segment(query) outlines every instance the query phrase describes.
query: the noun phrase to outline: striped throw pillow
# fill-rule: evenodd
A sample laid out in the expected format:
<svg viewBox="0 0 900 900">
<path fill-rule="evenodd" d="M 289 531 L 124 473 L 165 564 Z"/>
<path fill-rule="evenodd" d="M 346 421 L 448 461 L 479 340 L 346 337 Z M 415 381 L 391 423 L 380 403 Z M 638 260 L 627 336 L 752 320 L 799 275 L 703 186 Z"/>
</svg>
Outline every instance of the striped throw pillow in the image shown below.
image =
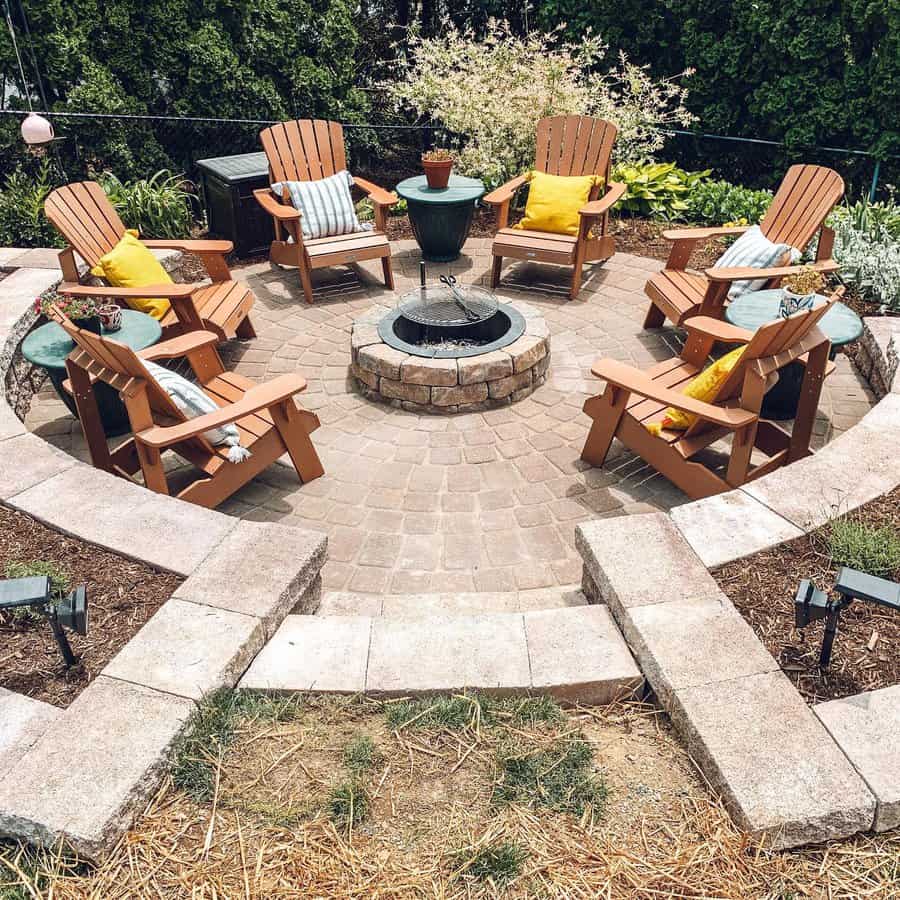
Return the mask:
<svg viewBox="0 0 900 900">
<path fill-rule="evenodd" d="M 732 244 L 712 268 L 768 268 L 791 264 L 799 260 L 801 255 L 799 251 L 787 244 L 770 242 L 762 233 L 759 225 L 754 225 Z M 733 281 L 728 293 L 729 299 L 733 300 L 742 295 L 765 287 L 766 279 Z"/>
<path fill-rule="evenodd" d="M 368 230 L 358 220 L 350 191 L 353 179 L 347 170 L 342 170 L 334 175 L 311 181 L 286 181 L 271 185 L 271 189 L 281 197 L 284 185 L 288 188 L 292 205 L 302 213 L 301 222 L 302 235 L 305 240 L 340 235 Z"/>
<path fill-rule="evenodd" d="M 144 366 L 160 386 L 170 397 L 187 418 L 194 418 L 220 409 L 217 405 L 201 388 L 179 374 L 150 361 L 144 361 Z M 239 431 L 235 424 L 228 424 L 206 431 L 203 436 L 213 445 L 229 445 L 228 458 L 231 463 L 242 462 L 251 455 L 250 451 L 241 446 Z"/>
</svg>

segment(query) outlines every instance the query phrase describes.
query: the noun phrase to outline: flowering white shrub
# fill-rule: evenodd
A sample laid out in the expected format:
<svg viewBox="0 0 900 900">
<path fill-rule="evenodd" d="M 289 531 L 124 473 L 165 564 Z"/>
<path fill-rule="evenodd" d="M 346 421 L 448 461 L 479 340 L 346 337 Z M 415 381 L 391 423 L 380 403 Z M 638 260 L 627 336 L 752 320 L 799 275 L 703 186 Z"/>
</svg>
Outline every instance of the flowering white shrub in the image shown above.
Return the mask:
<svg viewBox="0 0 900 900">
<path fill-rule="evenodd" d="M 838 207 L 829 219 L 829 224 L 835 231 L 834 259 L 841 264 L 841 277 L 860 292 L 862 296 L 891 310 L 900 312 L 900 212 L 892 200 L 888 203 L 871 204 L 863 200 L 849 207 Z"/>
<path fill-rule="evenodd" d="M 662 129 L 671 124 L 685 125 L 694 120 L 683 104 L 686 92 L 674 78 L 655 81 L 646 68 L 631 63 L 623 52 L 614 67 L 603 73 L 595 70 L 607 49 L 597 36 L 589 34 L 578 45 L 558 41 L 558 29 L 549 33 L 513 34 L 507 22 L 491 20 L 484 40 L 477 40 L 472 32 L 450 28 L 444 35 L 428 38 L 412 35 L 402 78 L 387 87 L 397 102 L 438 123 L 460 147 L 457 168 L 493 187 L 531 167 L 534 159 L 536 122 L 542 117 L 565 114 L 593 115 L 613 121 L 619 129 L 615 151 L 617 161 L 647 159 L 663 145 Z"/>
</svg>

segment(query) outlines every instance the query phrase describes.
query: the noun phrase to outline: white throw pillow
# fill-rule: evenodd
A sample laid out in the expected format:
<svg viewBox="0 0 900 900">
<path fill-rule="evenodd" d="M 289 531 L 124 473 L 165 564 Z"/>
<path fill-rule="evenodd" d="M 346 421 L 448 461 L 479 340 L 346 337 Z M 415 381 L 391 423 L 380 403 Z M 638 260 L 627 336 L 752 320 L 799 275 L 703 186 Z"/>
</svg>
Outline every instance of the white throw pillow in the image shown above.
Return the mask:
<svg viewBox="0 0 900 900">
<path fill-rule="evenodd" d="M 196 385 L 177 373 L 149 361 L 144 361 L 144 366 L 187 418 L 193 418 L 219 410 L 217 404 Z M 228 424 L 206 431 L 203 436 L 213 445 L 229 445 L 228 458 L 231 463 L 242 462 L 251 455 L 250 451 L 240 445 L 240 436 L 238 428 L 233 424 Z"/>
<path fill-rule="evenodd" d="M 272 184 L 270 189 L 281 197 L 284 185 L 288 188 L 293 206 L 301 212 L 301 231 L 305 240 L 371 230 L 371 226 L 363 226 L 358 220 L 350 190 L 353 180 L 347 170 L 342 170 L 331 176 L 311 181 L 289 181 Z"/>
<path fill-rule="evenodd" d="M 774 243 L 763 235 L 759 226 L 754 225 L 734 242 L 712 268 L 769 268 L 796 263 L 801 257 L 801 252 L 785 243 Z M 729 299 L 733 300 L 744 294 L 764 288 L 767 279 L 734 281 L 728 292 Z"/>
</svg>

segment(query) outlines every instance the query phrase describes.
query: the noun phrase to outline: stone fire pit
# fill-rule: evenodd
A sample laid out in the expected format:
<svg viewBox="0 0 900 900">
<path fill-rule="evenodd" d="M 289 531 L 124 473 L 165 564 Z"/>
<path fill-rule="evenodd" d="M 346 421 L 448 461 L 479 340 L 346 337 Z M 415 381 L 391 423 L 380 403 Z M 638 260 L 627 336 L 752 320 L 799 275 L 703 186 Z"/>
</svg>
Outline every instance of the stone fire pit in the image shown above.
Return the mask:
<svg viewBox="0 0 900 900">
<path fill-rule="evenodd" d="M 525 303 L 514 301 L 507 304 L 525 319 L 524 333 L 505 347 L 458 358 L 437 358 L 411 354 L 387 345 L 379 333 L 378 323 L 397 312 L 385 306 L 376 306 L 354 321 L 351 332 L 352 374 L 365 396 L 418 412 L 444 413 L 477 410 L 508 404 L 524 398 L 544 382 L 550 359 L 549 331 L 543 317 L 537 309 Z"/>
</svg>

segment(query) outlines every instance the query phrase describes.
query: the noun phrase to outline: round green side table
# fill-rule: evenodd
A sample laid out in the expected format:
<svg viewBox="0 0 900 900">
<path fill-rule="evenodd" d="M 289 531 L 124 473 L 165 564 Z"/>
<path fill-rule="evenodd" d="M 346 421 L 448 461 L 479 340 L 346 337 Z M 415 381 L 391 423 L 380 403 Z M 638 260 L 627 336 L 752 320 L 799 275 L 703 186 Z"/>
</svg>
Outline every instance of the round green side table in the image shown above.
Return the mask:
<svg viewBox="0 0 900 900">
<path fill-rule="evenodd" d="M 753 332 L 763 325 L 779 319 L 782 289 L 776 288 L 750 292 L 735 299 L 725 308 L 725 318 L 729 323 Z M 796 415 L 805 368 L 802 363 L 794 362 L 783 368 L 780 373 L 779 380 L 765 395 L 761 414 L 766 418 L 780 421 L 793 419 Z M 831 341 L 830 356 L 833 360 L 838 348 L 859 338 L 863 329 L 862 320 L 854 311 L 841 302 L 837 302 L 818 322 L 818 327 Z M 822 295 L 817 295 L 818 300 L 828 300 Z"/>
<path fill-rule="evenodd" d="M 457 259 L 470 229 L 477 201 L 486 192 L 483 183 L 476 179 L 455 175 L 450 176 L 448 187 L 443 189 L 428 188 L 426 177 L 422 175 L 406 179 L 396 186 L 397 194 L 407 201 L 408 213 L 413 232 L 425 260 L 436 262 L 449 262 Z"/>
<path fill-rule="evenodd" d="M 76 418 L 78 414 L 73 397 L 65 390 L 63 383 L 67 376 L 65 361 L 76 345 L 61 326 L 54 322 L 48 322 L 28 334 L 22 344 L 22 353 L 28 361 L 45 369 L 57 393 Z M 101 331 L 102 336 L 127 345 L 137 351 L 156 344 L 161 337 L 162 331 L 159 321 L 148 315 L 134 310 L 123 310 L 121 330 L 113 332 Z M 112 437 L 127 433 L 130 429 L 127 412 L 116 390 L 101 381 L 93 385 L 99 412 L 106 436 Z"/>
</svg>

